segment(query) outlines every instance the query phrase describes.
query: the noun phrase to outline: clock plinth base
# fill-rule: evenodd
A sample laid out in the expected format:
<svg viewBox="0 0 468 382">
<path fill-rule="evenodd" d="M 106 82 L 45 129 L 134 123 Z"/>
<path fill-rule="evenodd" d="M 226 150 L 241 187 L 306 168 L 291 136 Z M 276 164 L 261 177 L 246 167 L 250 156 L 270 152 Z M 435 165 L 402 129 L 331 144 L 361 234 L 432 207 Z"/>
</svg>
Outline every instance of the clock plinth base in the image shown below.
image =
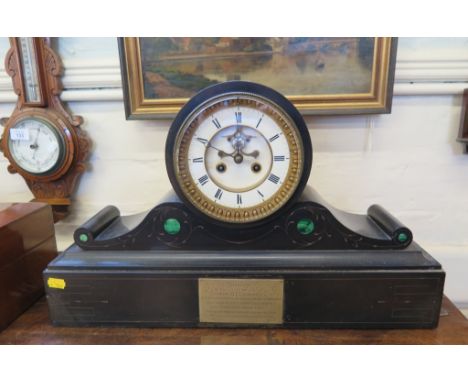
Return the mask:
<svg viewBox="0 0 468 382">
<path fill-rule="evenodd" d="M 442 297 L 445 274 L 439 263 L 412 241 L 411 231 L 381 207 L 376 205 L 370 207 L 366 215 L 349 214 L 329 206 L 312 188 L 307 188 L 301 199 L 287 211 L 257 227 L 230 229 L 203 220 L 172 195 L 148 212 L 132 216 L 121 216 L 117 207 L 107 206 L 77 229 L 74 234 L 75 244 L 50 264 L 43 274 L 52 321 L 57 325 L 107 325 L 219 327 L 242 326 L 377 328 L 431 328 L 437 325 Z"/>
<path fill-rule="evenodd" d="M 44 278 L 51 319 L 55 325 L 74 326 L 105 326 L 110 325 L 164 327 L 273 327 L 296 328 L 433 328 L 438 324 L 445 274 L 439 263 L 416 244 L 412 244 L 403 250 L 369 250 L 223 251 L 176 251 L 169 250 L 85 251 L 74 245 L 49 264 L 44 273 Z"/>
</svg>

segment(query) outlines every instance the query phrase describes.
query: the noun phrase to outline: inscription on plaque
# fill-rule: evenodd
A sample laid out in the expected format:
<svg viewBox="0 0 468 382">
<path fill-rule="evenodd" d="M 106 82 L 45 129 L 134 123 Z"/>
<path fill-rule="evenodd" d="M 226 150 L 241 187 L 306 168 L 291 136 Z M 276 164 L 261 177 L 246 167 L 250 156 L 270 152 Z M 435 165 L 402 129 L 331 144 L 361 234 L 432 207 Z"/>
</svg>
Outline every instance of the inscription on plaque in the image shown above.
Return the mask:
<svg viewBox="0 0 468 382">
<path fill-rule="evenodd" d="M 204 278 L 199 280 L 199 304 L 200 322 L 213 323 L 232 323 L 279 324 L 283 323 L 283 310 L 284 296 L 283 279 L 246 279 Z"/>
</svg>

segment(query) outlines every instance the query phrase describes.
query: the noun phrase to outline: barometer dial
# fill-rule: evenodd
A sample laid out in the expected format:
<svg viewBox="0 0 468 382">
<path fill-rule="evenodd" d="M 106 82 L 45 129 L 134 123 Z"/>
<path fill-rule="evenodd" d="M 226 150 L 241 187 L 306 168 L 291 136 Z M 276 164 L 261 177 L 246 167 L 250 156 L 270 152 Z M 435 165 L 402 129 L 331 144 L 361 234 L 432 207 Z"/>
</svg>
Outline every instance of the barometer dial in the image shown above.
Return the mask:
<svg viewBox="0 0 468 382">
<path fill-rule="evenodd" d="M 49 173 L 61 165 L 63 161 L 65 152 L 65 146 L 64 141 L 59 132 L 47 121 L 37 118 L 26 118 L 15 124 L 9 131 L 8 145 L 10 153 L 17 166 L 30 173 L 36 175 Z"/>
<path fill-rule="evenodd" d="M 297 111 L 286 99 L 270 89 L 260 85 L 236 81 L 214 86 L 198 94 L 182 109 L 171 128 L 166 151 L 168 162 L 168 172 L 179 195 L 198 211 L 212 219 L 226 223 L 251 223 L 260 221 L 273 215 L 291 201 L 304 186 L 309 174 L 311 158 L 311 144 L 305 124 Z"/>
</svg>

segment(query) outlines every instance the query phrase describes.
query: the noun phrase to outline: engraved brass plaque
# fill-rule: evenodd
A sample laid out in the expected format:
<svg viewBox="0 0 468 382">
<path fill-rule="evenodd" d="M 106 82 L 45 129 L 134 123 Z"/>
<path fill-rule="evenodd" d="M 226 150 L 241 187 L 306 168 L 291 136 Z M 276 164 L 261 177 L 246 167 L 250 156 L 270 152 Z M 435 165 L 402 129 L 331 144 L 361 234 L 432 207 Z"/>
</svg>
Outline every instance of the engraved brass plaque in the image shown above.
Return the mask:
<svg viewBox="0 0 468 382">
<path fill-rule="evenodd" d="M 257 324 L 283 324 L 284 284 L 282 279 L 242 279 L 214 278 L 203 278 L 199 280 L 199 304 L 200 322 L 213 323 L 234 323 Z"/>
</svg>

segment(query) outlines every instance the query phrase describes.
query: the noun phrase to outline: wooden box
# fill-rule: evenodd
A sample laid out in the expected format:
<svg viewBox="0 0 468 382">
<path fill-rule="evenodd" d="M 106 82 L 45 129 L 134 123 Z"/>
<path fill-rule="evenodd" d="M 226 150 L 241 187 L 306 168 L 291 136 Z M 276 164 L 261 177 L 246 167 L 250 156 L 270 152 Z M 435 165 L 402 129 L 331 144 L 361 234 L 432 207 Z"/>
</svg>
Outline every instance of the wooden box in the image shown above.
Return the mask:
<svg viewBox="0 0 468 382">
<path fill-rule="evenodd" d="M 44 294 L 42 272 L 50 261 L 56 257 L 57 253 L 53 220 L 52 209 L 48 204 L 40 203 L 0 203 L 0 331 L 6 327 L 19 315 Z"/>
</svg>

